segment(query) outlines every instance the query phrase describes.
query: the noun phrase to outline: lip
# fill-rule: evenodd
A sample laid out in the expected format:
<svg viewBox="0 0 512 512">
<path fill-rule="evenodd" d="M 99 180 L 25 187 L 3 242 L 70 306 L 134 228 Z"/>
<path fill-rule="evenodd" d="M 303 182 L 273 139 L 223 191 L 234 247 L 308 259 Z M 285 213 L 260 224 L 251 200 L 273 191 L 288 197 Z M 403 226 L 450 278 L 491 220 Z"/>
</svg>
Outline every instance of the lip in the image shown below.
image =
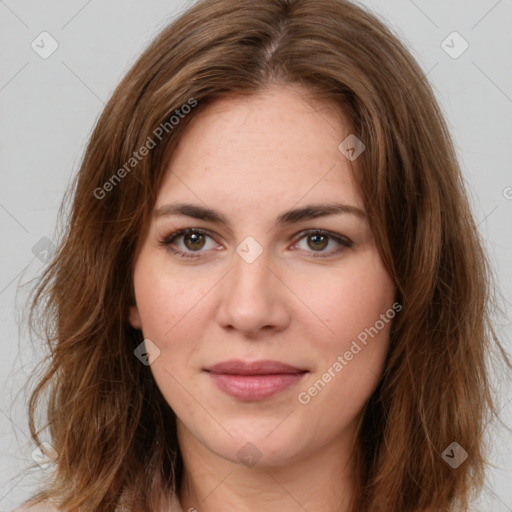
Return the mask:
<svg viewBox="0 0 512 512">
<path fill-rule="evenodd" d="M 221 362 L 205 369 L 205 370 L 213 373 L 217 373 L 239 375 L 259 375 L 278 374 L 303 373 L 307 370 L 273 360 L 262 360 L 247 362 L 240 360 L 229 360 L 227 361 Z"/>
<path fill-rule="evenodd" d="M 250 401 L 261 400 L 274 395 L 298 383 L 308 371 L 291 365 L 271 360 L 264 360 L 249 362 L 238 360 L 228 360 L 204 369 L 221 391 L 237 399 Z"/>
</svg>

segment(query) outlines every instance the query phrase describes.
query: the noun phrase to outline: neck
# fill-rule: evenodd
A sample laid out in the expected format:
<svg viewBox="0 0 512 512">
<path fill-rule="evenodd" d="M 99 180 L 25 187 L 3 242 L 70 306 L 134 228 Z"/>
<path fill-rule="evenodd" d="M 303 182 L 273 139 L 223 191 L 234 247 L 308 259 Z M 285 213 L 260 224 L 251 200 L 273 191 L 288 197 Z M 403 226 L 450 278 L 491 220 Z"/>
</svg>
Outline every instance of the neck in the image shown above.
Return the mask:
<svg viewBox="0 0 512 512">
<path fill-rule="evenodd" d="M 220 457 L 198 442 L 187 430 L 183 427 L 180 441 L 184 466 L 183 482 L 179 491 L 180 501 L 183 511 L 214 512 L 221 510 L 236 510 L 240 512 L 272 512 L 278 510 L 293 512 L 349 512 L 352 498 L 355 489 L 357 473 L 352 455 L 355 442 L 355 435 L 345 435 L 312 454 L 287 464 L 248 467 Z"/>
</svg>

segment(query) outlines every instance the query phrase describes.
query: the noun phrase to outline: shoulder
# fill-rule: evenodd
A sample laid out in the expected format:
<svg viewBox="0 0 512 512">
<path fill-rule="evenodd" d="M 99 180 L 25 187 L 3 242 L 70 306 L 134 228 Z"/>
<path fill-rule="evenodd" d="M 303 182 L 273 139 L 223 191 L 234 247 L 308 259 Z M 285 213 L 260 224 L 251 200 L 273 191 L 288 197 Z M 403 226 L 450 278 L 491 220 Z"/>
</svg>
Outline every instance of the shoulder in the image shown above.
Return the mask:
<svg viewBox="0 0 512 512">
<path fill-rule="evenodd" d="M 27 504 L 23 504 L 19 507 L 11 512 L 59 512 L 59 509 L 47 501 L 45 501 L 34 505 Z"/>
</svg>

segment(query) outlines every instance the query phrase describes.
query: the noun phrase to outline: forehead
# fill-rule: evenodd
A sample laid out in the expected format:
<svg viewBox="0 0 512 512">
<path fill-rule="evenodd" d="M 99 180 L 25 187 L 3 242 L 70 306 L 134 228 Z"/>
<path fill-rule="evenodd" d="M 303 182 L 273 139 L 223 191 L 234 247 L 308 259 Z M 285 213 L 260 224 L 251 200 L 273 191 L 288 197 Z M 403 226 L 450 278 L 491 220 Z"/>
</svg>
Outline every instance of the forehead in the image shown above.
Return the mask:
<svg viewBox="0 0 512 512">
<path fill-rule="evenodd" d="M 363 207 L 355 184 L 351 164 L 338 149 L 339 144 L 350 134 L 350 127 L 335 104 L 311 99 L 308 91 L 297 86 L 272 87 L 252 96 L 231 96 L 217 100 L 197 114 L 182 134 L 170 160 L 157 201 L 156 208 L 173 199 L 193 200 L 216 205 L 236 205 L 258 211 L 276 204 L 291 206 L 303 200 L 309 202 L 342 200 L 356 206 Z"/>
</svg>

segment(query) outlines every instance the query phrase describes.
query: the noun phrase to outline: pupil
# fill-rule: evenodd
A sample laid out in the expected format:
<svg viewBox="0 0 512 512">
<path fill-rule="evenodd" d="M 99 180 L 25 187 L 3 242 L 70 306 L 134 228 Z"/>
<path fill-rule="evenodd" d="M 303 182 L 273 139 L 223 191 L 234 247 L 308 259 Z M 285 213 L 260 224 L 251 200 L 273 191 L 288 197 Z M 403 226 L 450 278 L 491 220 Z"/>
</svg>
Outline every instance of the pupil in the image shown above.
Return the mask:
<svg viewBox="0 0 512 512">
<path fill-rule="evenodd" d="M 186 244 L 189 249 L 198 249 L 202 247 L 201 241 L 202 243 L 205 240 L 201 240 L 203 235 L 202 234 L 192 233 L 194 234 L 190 234 L 184 239 L 187 240 L 191 240 L 191 244 Z M 199 246 L 196 245 L 199 244 Z M 189 246 L 192 245 L 192 247 Z"/>
<path fill-rule="evenodd" d="M 323 235 L 311 235 L 310 239 L 312 240 L 316 240 L 317 241 L 313 241 L 313 245 L 312 248 L 321 248 L 321 249 L 325 248 L 327 240 L 327 239 L 328 238 Z M 321 241 L 318 239 L 323 239 L 323 244 L 322 241 Z M 318 244 L 319 241 L 321 245 Z"/>
</svg>

